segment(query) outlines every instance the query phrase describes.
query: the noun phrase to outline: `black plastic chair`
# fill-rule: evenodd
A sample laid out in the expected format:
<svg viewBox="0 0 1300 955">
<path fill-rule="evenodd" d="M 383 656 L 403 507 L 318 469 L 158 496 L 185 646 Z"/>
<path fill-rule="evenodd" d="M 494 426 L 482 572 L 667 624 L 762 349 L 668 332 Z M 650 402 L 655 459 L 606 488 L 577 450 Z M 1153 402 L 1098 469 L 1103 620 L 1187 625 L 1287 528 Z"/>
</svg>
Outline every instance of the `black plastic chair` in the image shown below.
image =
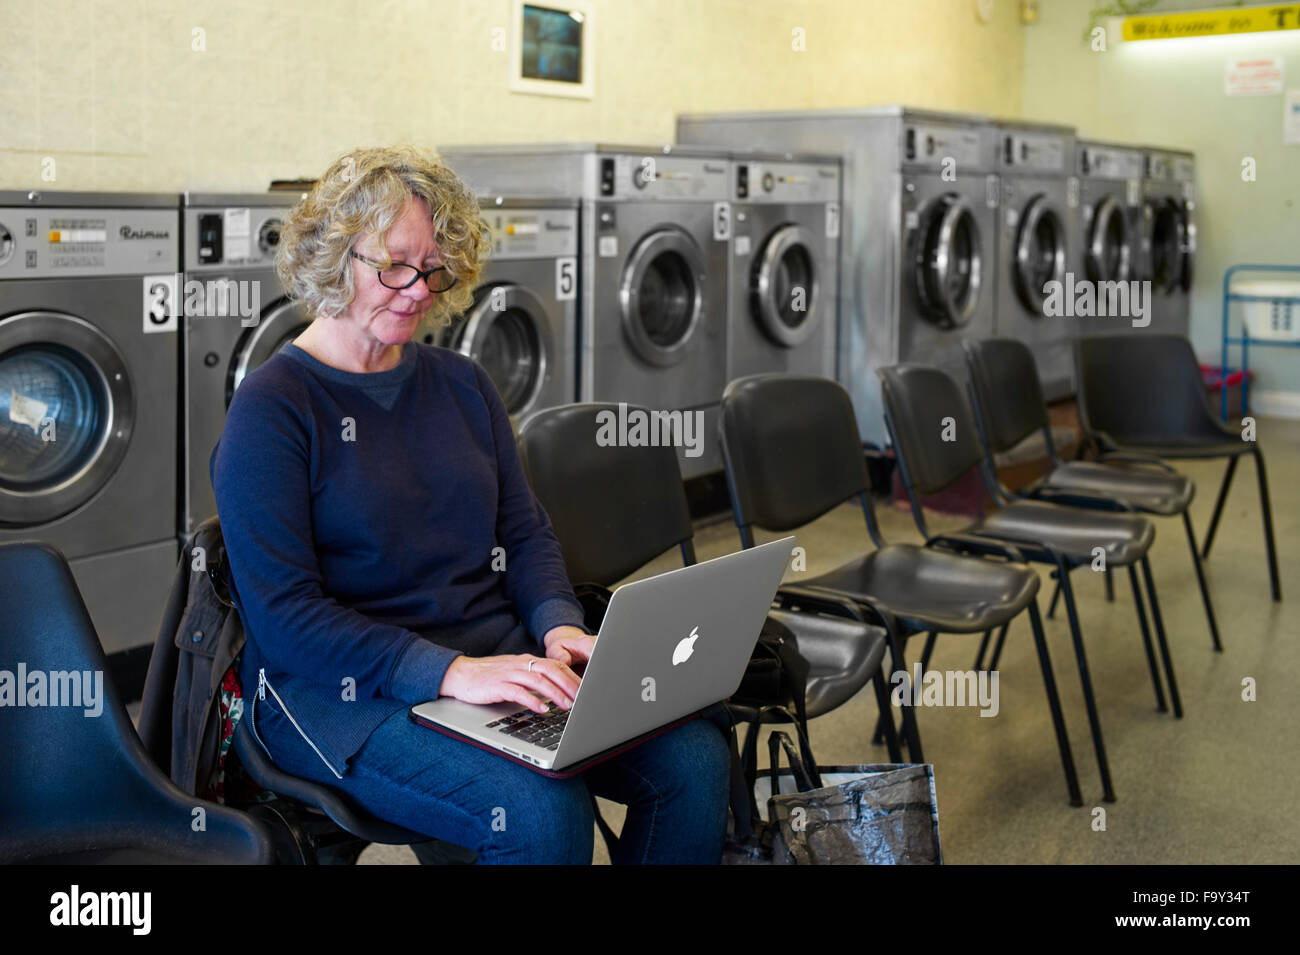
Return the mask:
<svg viewBox="0 0 1300 955">
<path fill-rule="evenodd" d="M 1203 559 L 1208 556 L 1238 462 L 1245 454 L 1253 455 L 1257 475 L 1272 598 L 1280 602 L 1281 594 L 1264 458 L 1256 442 L 1243 440 L 1240 432 L 1221 423 L 1211 411 L 1202 375 L 1190 342 L 1179 335 L 1096 336 L 1079 340 L 1076 349 L 1079 415 L 1086 435 L 1097 447 L 1102 461 L 1145 453 L 1166 460 L 1227 458 L 1228 462 L 1202 550 Z"/>
<path fill-rule="evenodd" d="M 806 524 L 852 499 L 861 505 L 873 551 L 830 572 L 799 583 L 798 592 L 824 592 L 852 602 L 886 627 L 894 672 L 905 672 L 903 642 L 909 634 L 928 632 L 923 669 L 937 633 L 986 633 L 1028 611 L 1071 803 L 1083 805 L 1036 600 L 1040 583 L 1037 574 L 1025 564 L 1016 547 L 962 535 L 933 537 L 925 545 L 884 543 L 875 518 L 869 480 L 852 405 L 847 392 L 835 381 L 809 376 L 764 373 L 731 381 L 722 398 L 720 429 L 734 516 L 744 547 L 754 546 L 753 528 L 782 533 Z M 906 700 L 901 714 L 912 760 L 924 761 L 913 706 Z M 892 726 L 892 715 L 884 712 L 885 723 Z"/>
<path fill-rule="evenodd" d="M 940 369 L 916 365 L 900 365 L 880 370 L 887 421 L 917 528 L 930 539 L 919 497 L 940 492 L 978 465 L 992 500 L 999 506 L 961 533 L 1011 542 L 1031 561 L 1052 565 L 1061 583 L 1105 799 L 1114 802 L 1114 793 L 1069 574 L 1076 567 L 1093 564 L 1095 547 L 1102 550 L 1106 566 L 1128 568 L 1152 681 L 1156 687 L 1158 706 L 1163 697 L 1135 568 L 1141 565 L 1175 715 L 1181 718 L 1182 709 L 1147 555 L 1155 536 L 1152 524 L 1122 503 L 1075 493 L 1052 492 L 1053 503 L 1025 500 L 1003 501 L 982 449 L 971 413 L 957 383 Z"/>
<path fill-rule="evenodd" d="M 608 587 L 676 546 L 686 566 L 696 563 L 689 509 L 675 449 L 667 446 L 605 447 L 597 445 L 598 416 L 603 412 L 618 415 L 618 404 L 584 403 L 541 410 L 527 419 L 520 428 L 519 445 L 534 493 L 547 511 L 562 549 L 571 581 Z M 862 622 L 856 609 L 828 596 L 783 588 L 777 602 L 788 609 L 772 610 L 771 615 L 795 632 L 800 653 L 810 664 L 806 693 L 806 712 L 809 720 L 841 706 L 868 683 L 873 683 L 882 712 L 888 713 L 888 693 L 880 665 L 886 648 L 883 632 Z M 777 710 L 762 713 L 730 703 L 733 714 L 742 721 L 784 722 Z M 902 760 L 896 739 L 888 739 L 891 760 Z M 757 739 L 747 735 L 744 748 L 748 752 Z M 797 603 L 807 613 L 789 609 Z"/>
<path fill-rule="evenodd" d="M 107 662 L 67 562 L 59 552 L 41 542 L 0 543 L 0 668 L 14 674 L 61 674 L 47 685 L 43 705 L 0 706 L 0 863 L 115 864 L 231 863 L 264 865 L 275 860 L 271 835 L 264 825 L 244 813 L 185 794 L 154 765 L 135 731 L 108 672 Z M 81 690 L 87 677 L 97 684 L 99 713 L 89 716 Z M 30 689 L 29 680 L 18 677 L 18 693 Z M 72 676 L 78 678 L 76 697 L 70 697 Z"/>
<path fill-rule="evenodd" d="M 1207 587 L 1188 508 L 1196 490 L 1193 482 L 1157 459 L 1117 460 L 1110 462 L 1062 462 L 1056 452 L 1037 370 L 1031 350 L 1019 340 L 1004 338 L 964 341 L 976 419 L 991 473 L 995 473 L 992 456 L 1011 447 L 1038 430 L 1044 438 L 1052 470 L 1039 481 L 1014 493 L 1000 486 L 1005 500 L 1014 497 L 1048 499 L 1058 491 L 1076 492 L 1123 502 L 1138 513 L 1160 516 L 1181 515 L 1215 650 L 1222 649 L 1211 598 Z M 1047 616 L 1051 616 L 1062 587 L 1059 581 Z"/>
</svg>

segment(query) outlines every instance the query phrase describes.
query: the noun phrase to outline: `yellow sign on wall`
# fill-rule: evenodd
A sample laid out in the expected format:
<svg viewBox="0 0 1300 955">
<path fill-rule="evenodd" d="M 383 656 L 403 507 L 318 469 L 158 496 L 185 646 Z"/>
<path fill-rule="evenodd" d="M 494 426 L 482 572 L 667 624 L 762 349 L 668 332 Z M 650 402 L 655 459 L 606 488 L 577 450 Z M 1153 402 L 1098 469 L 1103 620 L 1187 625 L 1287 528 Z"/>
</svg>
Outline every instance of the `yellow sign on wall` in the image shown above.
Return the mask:
<svg viewBox="0 0 1300 955">
<path fill-rule="evenodd" d="M 1122 30 L 1124 41 L 1181 38 L 1300 29 L 1300 3 L 1281 3 L 1262 7 L 1228 9 L 1129 17 L 1124 20 Z"/>
</svg>

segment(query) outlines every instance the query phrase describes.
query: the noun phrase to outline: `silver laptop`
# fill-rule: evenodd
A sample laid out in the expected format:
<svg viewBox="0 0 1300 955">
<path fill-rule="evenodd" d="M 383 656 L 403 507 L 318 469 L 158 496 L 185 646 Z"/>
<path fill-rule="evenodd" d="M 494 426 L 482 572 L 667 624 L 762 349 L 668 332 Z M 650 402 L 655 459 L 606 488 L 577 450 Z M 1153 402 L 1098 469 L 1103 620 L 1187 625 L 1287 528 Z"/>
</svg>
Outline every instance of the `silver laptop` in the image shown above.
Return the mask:
<svg viewBox="0 0 1300 955">
<path fill-rule="evenodd" d="M 484 705 L 443 698 L 413 706 L 409 716 L 418 723 L 457 736 L 544 771 L 559 772 L 580 763 L 590 765 L 653 733 L 730 696 L 738 688 L 796 540 L 791 537 L 624 585 L 614 592 L 570 711 L 552 707 L 544 716 L 513 702 Z"/>
</svg>

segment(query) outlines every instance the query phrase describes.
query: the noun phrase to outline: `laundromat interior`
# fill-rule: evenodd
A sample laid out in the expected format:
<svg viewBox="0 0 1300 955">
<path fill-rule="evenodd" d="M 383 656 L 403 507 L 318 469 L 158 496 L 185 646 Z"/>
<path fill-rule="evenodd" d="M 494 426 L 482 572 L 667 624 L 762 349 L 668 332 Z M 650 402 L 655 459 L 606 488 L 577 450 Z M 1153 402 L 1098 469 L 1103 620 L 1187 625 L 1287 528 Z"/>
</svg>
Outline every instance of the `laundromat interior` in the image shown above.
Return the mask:
<svg viewBox="0 0 1300 955">
<path fill-rule="evenodd" d="M 894 699 L 885 713 L 901 747 L 891 754 L 871 673 L 850 674 L 843 653 L 812 662 L 808 736 L 819 766 L 929 765 L 943 862 L 954 864 L 1257 865 L 1300 861 L 1300 742 L 1294 709 L 1300 654 L 1300 452 L 1300 3 L 1205 0 L 420 0 L 224 2 L 4 0 L 0 56 L 0 552 L 0 673 L 57 668 L 59 627 L 35 622 L 68 619 L 99 646 L 137 760 L 157 753 L 139 722 L 146 678 L 187 651 L 169 600 L 189 574 L 191 535 L 217 511 L 209 463 L 237 389 L 310 325 L 275 272 L 280 231 L 329 166 L 357 147 L 407 145 L 437 153 L 477 196 L 491 251 L 467 314 L 414 340 L 470 357 L 488 372 L 520 437 L 529 418 L 565 405 L 599 402 L 678 413 L 676 495 L 700 563 L 795 534 L 783 585 L 895 612 L 896 635 L 867 613 L 883 678 L 997 674 L 993 700 Z M 936 551 L 968 563 L 1033 569 L 1051 689 L 1029 611 L 996 619 L 963 580 L 908 569 Z M 613 530 L 595 519 L 597 490 L 633 513 L 639 485 L 590 484 L 590 509 L 546 498 L 539 475 L 552 465 L 530 445 L 523 460 L 577 586 L 578 548 Z M 21 834 L 38 828 L 41 786 L 66 787 L 50 754 L 50 774 L 0 775 L 16 826 L 0 861 L 37 858 Z M 675 539 L 599 583 L 613 588 L 682 568 L 684 551 Z M 252 291 L 216 318 L 186 313 L 186 290 L 218 280 Z M 350 862 L 403 865 L 425 861 L 409 845 L 362 838 Z M 38 710 L 0 704 L 0 734 L 41 734 Z M 48 591 L 39 581 L 30 540 L 57 551 Z M 618 832 L 625 807 L 602 797 L 599 814 Z M 898 561 L 871 583 L 870 554 Z M 610 863 L 606 839 L 595 835 L 594 862 Z"/>
</svg>

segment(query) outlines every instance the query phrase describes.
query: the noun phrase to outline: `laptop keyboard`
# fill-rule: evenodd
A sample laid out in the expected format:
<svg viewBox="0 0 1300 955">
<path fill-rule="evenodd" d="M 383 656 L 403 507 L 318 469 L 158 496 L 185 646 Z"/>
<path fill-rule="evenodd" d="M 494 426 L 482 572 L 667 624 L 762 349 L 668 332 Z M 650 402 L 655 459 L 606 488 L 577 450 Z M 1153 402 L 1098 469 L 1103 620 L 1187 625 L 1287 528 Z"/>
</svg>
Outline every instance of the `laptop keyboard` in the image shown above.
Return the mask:
<svg viewBox="0 0 1300 955">
<path fill-rule="evenodd" d="M 507 736 L 530 743 L 552 751 L 557 749 L 570 711 L 561 709 L 551 702 L 546 713 L 539 714 L 530 709 L 522 709 L 517 712 L 486 724 L 486 728 L 493 729 Z"/>
</svg>

